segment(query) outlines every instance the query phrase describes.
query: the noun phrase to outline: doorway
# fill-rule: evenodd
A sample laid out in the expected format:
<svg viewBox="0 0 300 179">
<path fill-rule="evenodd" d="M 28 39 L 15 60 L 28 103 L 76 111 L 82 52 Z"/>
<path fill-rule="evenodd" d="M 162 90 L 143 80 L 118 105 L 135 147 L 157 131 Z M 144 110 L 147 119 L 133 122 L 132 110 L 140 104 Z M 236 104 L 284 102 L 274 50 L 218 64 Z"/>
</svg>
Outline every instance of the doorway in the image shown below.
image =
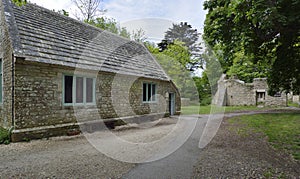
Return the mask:
<svg viewBox="0 0 300 179">
<path fill-rule="evenodd" d="M 171 116 L 174 115 L 175 115 L 175 110 L 176 112 L 175 105 L 175 93 L 169 93 L 169 112 Z"/>
</svg>

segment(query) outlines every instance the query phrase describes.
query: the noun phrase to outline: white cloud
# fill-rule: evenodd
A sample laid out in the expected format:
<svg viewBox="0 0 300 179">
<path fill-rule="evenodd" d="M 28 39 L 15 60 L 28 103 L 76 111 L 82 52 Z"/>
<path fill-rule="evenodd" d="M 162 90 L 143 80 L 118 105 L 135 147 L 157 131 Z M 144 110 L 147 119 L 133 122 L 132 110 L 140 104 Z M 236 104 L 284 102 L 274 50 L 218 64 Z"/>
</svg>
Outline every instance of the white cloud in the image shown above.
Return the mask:
<svg viewBox="0 0 300 179">
<path fill-rule="evenodd" d="M 202 30 L 206 12 L 203 9 L 203 0 L 134 0 L 104 0 L 103 4 L 103 8 L 108 10 L 105 16 L 111 17 L 117 20 L 131 32 L 132 30 L 141 28 L 146 31 L 146 36 L 155 39 L 159 39 L 163 38 L 165 31 L 170 27 L 172 23 L 187 22 L 192 25 L 193 28 L 197 28 L 200 32 Z M 69 12 L 71 17 L 74 17 L 74 12 L 76 8 L 71 0 L 29 0 L 32 2 L 52 10 L 52 9 L 59 10 L 64 9 Z"/>
<path fill-rule="evenodd" d="M 56 10 L 60 10 L 62 9 L 69 10 L 71 6 L 72 8 L 72 4 L 71 0 L 30 0 L 31 3 L 35 3 L 36 4 L 44 7 L 51 10 L 55 9 Z"/>
</svg>

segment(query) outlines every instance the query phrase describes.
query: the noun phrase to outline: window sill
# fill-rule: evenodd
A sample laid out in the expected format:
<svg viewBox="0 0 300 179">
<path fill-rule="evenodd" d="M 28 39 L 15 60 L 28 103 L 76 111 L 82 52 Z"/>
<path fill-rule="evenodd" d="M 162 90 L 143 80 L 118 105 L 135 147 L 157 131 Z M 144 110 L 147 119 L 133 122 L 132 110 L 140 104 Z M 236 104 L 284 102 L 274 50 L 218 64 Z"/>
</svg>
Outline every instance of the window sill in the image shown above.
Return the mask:
<svg viewBox="0 0 300 179">
<path fill-rule="evenodd" d="M 87 107 L 95 107 L 96 105 L 96 103 L 81 103 L 75 104 L 71 103 L 69 104 L 63 104 L 63 107 L 76 107 L 74 108 L 78 107 L 82 108 Z"/>
<path fill-rule="evenodd" d="M 143 101 L 143 104 L 157 104 L 159 102 L 157 101 Z"/>
</svg>

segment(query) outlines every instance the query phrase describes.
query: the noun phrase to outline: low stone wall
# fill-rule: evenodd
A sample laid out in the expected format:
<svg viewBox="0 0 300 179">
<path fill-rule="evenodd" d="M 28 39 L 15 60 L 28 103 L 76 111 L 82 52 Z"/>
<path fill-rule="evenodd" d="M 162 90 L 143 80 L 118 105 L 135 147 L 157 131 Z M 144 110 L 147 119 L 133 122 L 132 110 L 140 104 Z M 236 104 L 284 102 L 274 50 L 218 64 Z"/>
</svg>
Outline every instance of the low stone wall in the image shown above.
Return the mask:
<svg viewBox="0 0 300 179">
<path fill-rule="evenodd" d="M 299 95 L 294 95 L 292 99 L 292 101 L 296 103 L 299 102 L 300 102 L 300 100 Z"/>
<path fill-rule="evenodd" d="M 265 105 L 268 106 L 285 106 L 287 105 L 286 96 L 282 94 L 282 96 L 280 97 L 273 97 L 268 95 L 266 96 Z"/>
</svg>

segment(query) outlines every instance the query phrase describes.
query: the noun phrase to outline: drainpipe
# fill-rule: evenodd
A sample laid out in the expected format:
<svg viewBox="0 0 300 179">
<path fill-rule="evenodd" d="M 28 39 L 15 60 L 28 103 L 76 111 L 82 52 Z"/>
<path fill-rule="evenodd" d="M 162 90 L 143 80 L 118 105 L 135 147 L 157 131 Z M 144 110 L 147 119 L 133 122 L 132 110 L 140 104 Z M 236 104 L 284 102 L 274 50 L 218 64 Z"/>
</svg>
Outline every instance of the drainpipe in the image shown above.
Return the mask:
<svg viewBox="0 0 300 179">
<path fill-rule="evenodd" d="M 15 124 L 15 109 L 14 111 L 15 103 L 14 105 L 15 101 L 15 94 L 14 96 L 15 86 L 14 87 L 15 78 L 14 74 L 15 68 L 15 58 L 13 53 L 12 55 L 12 77 L 11 75 L 12 79 L 12 85 L 11 83 L 12 87 L 11 90 L 12 106 L 12 128 L 14 128 Z"/>
</svg>

